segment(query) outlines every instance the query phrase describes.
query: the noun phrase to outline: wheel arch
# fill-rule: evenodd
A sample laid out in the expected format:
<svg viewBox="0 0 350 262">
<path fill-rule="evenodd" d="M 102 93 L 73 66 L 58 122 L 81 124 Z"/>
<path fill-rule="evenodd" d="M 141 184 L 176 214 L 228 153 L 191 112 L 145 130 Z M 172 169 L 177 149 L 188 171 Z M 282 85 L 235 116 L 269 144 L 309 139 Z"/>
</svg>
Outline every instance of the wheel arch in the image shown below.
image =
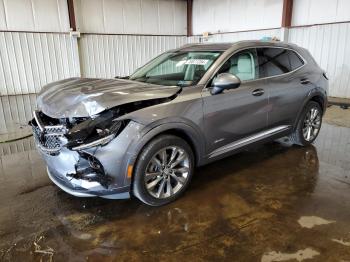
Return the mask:
<svg viewBox="0 0 350 262">
<path fill-rule="evenodd" d="M 310 100 L 307 102 L 312 101 L 313 101 L 319 104 L 322 110 L 322 113 L 324 113 L 326 108 L 325 101 L 324 97 L 318 94 L 319 95 L 315 94 L 317 95 L 312 96 Z"/>
<path fill-rule="evenodd" d="M 197 144 L 197 146 L 196 147 L 196 143 L 192 135 L 187 132 L 183 129 L 179 128 L 172 128 L 163 131 L 155 136 L 151 139 L 148 141 L 150 141 L 156 138 L 157 137 L 164 135 L 173 135 L 178 137 L 182 139 L 189 145 L 192 150 L 194 157 L 195 165 L 196 167 L 201 157 L 201 154 Z"/>
<path fill-rule="evenodd" d="M 141 151 L 150 141 L 159 136 L 169 134 L 177 136 L 185 140 L 189 145 L 193 151 L 194 156 L 195 160 L 195 166 L 200 166 L 203 162 L 203 157 L 205 154 L 205 141 L 203 135 L 193 127 L 187 123 L 179 122 L 166 122 L 147 129 L 137 143 L 133 144 L 131 148 L 127 149 L 129 154 L 133 155 L 133 157 L 130 157 L 128 161 L 127 166 L 134 166 L 136 163 L 139 155 Z M 130 183 L 133 177 L 126 177 Z"/>
<path fill-rule="evenodd" d="M 303 104 L 298 113 L 297 117 L 294 122 L 293 129 L 294 132 L 296 128 L 299 120 L 307 104 L 311 101 L 315 102 L 319 104 L 322 110 L 323 114 L 324 114 L 326 110 L 327 98 L 320 92 L 310 92 L 308 96 L 305 100 Z"/>
</svg>

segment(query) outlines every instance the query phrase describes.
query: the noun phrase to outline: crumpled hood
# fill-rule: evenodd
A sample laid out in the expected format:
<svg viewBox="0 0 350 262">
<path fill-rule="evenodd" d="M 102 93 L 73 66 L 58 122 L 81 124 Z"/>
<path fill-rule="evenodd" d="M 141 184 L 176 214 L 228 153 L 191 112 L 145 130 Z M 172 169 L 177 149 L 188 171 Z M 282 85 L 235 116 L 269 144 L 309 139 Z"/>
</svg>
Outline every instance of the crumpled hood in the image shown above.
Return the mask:
<svg viewBox="0 0 350 262">
<path fill-rule="evenodd" d="M 43 87 L 37 98 L 37 104 L 39 109 L 45 114 L 53 118 L 86 117 L 95 115 L 109 108 L 128 103 L 147 100 L 170 97 L 179 91 L 181 87 L 167 86 L 162 86 L 122 79 L 102 79 L 80 78 L 71 78 L 51 83 Z"/>
</svg>

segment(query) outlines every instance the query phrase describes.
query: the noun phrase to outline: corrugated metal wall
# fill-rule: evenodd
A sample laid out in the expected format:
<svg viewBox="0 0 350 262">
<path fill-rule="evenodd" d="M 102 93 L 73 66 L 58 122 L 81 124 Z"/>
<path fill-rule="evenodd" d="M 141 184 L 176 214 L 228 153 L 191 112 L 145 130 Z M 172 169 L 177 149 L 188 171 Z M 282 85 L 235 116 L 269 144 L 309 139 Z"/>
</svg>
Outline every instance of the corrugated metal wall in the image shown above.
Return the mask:
<svg viewBox="0 0 350 262">
<path fill-rule="evenodd" d="M 80 76 L 80 71 L 76 38 L 72 38 L 67 34 L 43 33 L 0 32 L 0 95 L 11 95 L 20 94 L 37 93 L 44 84 L 61 79 L 74 76 Z"/>
<path fill-rule="evenodd" d="M 180 36 L 109 35 L 105 33 L 126 33 L 135 32 L 156 34 L 163 31 L 159 31 L 159 26 L 168 33 L 183 33 L 184 1 L 179 0 L 163 1 L 159 0 L 101 1 L 91 0 L 87 1 L 74 0 L 80 9 L 76 12 L 81 12 L 91 18 L 82 23 L 82 28 L 88 32 L 96 31 L 100 34 L 83 34 L 80 40 L 63 33 L 40 33 L 0 32 L 0 95 L 7 95 L 37 93 L 43 84 L 71 76 L 110 77 L 128 75 L 136 68 L 163 51 L 193 41 L 197 42 L 199 37 L 188 38 Z M 342 24 L 326 25 L 290 29 L 289 41 L 294 42 L 309 49 L 323 68 L 327 70 L 331 78 L 331 96 L 350 97 L 349 67 L 350 55 L 346 44 L 349 40 L 349 23 Z M 247 1 L 224 0 L 219 4 L 213 1 L 194 0 L 194 32 L 217 30 L 234 30 L 243 29 L 236 23 L 232 23 L 232 17 L 243 17 L 243 10 L 245 15 L 245 29 L 251 29 L 277 25 L 277 15 L 270 19 L 266 16 L 281 8 L 281 0 Z M 68 30 L 68 18 L 65 0 L 27 0 L 24 5 L 22 0 L 0 0 L 0 30 L 38 30 L 51 29 L 58 32 Z M 208 39 L 212 42 L 223 42 L 247 39 L 259 39 L 265 36 L 279 36 L 281 29 L 268 29 L 268 30 L 215 34 Z M 151 23 L 132 31 L 114 27 L 113 13 L 117 16 L 118 6 L 122 6 L 122 26 L 131 24 L 123 18 L 132 14 L 134 5 L 144 22 Z M 338 0 L 328 5 L 333 20 L 349 18 L 342 10 L 349 6 L 349 1 Z M 309 0 L 304 2 L 295 0 L 295 10 L 299 12 L 303 7 L 313 11 L 317 5 L 315 0 Z M 164 10 L 170 8 L 171 18 L 166 23 L 160 18 L 154 18 L 155 9 L 160 10 L 162 15 L 167 14 Z M 314 22 L 317 16 L 312 12 L 308 12 L 309 22 Z M 297 24 L 301 21 L 296 14 L 292 20 Z M 80 44 L 80 62 L 78 54 L 78 40 Z M 320 5 L 325 6 L 325 0 L 321 0 Z M 96 17 L 92 18 L 93 11 L 97 13 Z M 178 21 L 182 20 L 177 31 Z M 224 19 L 228 14 L 230 19 Z"/>
<path fill-rule="evenodd" d="M 318 25 L 303 27 L 296 27 L 289 29 L 288 42 L 294 43 L 308 49 L 312 54 L 318 63 L 327 73 L 330 78 L 330 90 L 329 95 L 336 97 L 350 98 L 350 50 L 348 47 L 348 43 L 350 43 L 350 23 L 339 23 L 335 24 Z M 280 38 L 281 34 L 281 29 L 271 29 L 267 30 L 252 31 L 231 33 L 214 34 L 208 38 L 208 42 L 232 42 L 242 40 L 247 40 L 260 39 L 263 37 L 276 37 Z"/>
<path fill-rule="evenodd" d="M 1 143 L 0 146 L 0 165 L 2 164 L 1 162 L 3 159 L 3 157 L 9 155 L 17 153 L 30 151 L 35 149 L 35 146 L 33 137 L 29 137 L 24 139 L 16 141 L 5 143 Z M 1 170 L 1 165 L 0 167 L 0 172 Z"/>
<path fill-rule="evenodd" d="M 83 34 L 80 40 L 80 46 L 81 66 L 78 57 L 77 39 L 66 34 L 38 33 L 0 32 L 0 95 L 7 95 L 37 93 L 44 84 L 61 79 L 80 75 L 80 68 L 82 68 L 82 76 L 95 77 L 111 77 L 128 75 L 140 66 L 163 51 L 177 47 L 189 42 L 198 42 L 199 37 L 188 38 L 183 36 L 146 36 L 124 35 L 99 35 Z M 309 49 L 321 67 L 327 71 L 331 79 L 331 86 L 330 95 L 337 97 L 350 97 L 350 50 L 346 47 L 350 40 L 350 23 L 341 23 L 339 24 L 320 25 L 309 27 L 291 28 L 289 34 L 289 42 L 295 43 Z M 222 34 L 215 34 L 209 38 L 209 42 L 224 42 L 248 39 L 260 39 L 264 36 L 280 36 L 280 29 L 265 30 Z"/>
<path fill-rule="evenodd" d="M 350 40 L 350 23 L 342 23 L 340 24 L 318 25 L 309 27 L 293 28 L 289 30 L 289 42 L 295 43 L 308 49 L 322 68 L 325 69 L 330 79 L 330 86 L 329 95 L 336 97 L 350 98 L 350 50 L 349 46 Z"/>
<path fill-rule="evenodd" d="M 0 96 L 33 93 L 37 93 L 43 85 L 50 82 L 74 76 L 112 77 L 116 75 L 129 75 L 134 69 L 165 50 L 179 46 L 191 40 L 186 38 L 186 1 L 182 0 L 112 0 L 74 0 L 78 30 L 85 34 L 78 40 L 68 35 L 69 27 L 67 0 L 0 0 Z M 79 62 L 78 41 L 80 42 L 81 61 Z M 82 74 L 80 68 L 84 69 Z"/>
<path fill-rule="evenodd" d="M 291 28 L 288 38 L 289 42 L 295 43 L 310 50 L 321 67 L 325 69 L 330 77 L 330 96 L 350 98 L 350 49 L 346 47 L 350 41 L 350 34 L 349 23 L 341 23 L 325 25 L 319 25 L 310 27 L 304 25 L 342 22 L 350 20 L 350 1 L 344 0 L 337 0 L 333 1 L 323 0 L 294 0 L 292 22 L 292 26 L 304 26 L 300 27 Z M 197 35 L 207 31 L 215 34 L 208 38 L 208 42 L 227 42 L 248 39 L 260 39 L 265 36 L 276 37 L 282 39 L 282 29 L 273 29 L 254 31 L 248 31 L 259 29 L 280 27 L 281 23 L 282 5 L 283 0 L 253 0 L 249 1 L 225 0 L 221 1 L 199 0 L 194 0 L 194 5 L 193 30 Z M 239 31 L 246 30 L 246 32 L 226 33 L 225 32 Z"/>
<path fill-rule="evenodd" d="M 3 96 L 0 97 L 0 141 L 5 141 L 16 138 L 26 136 L 30 134 L 30 130 L 27 125 L 28 121 L 32 118 L 32 113 L 36 106 L 36 94 L 31 94 L 29 95 Z M 34 148 L 33 138 L 10 142 L 8 143 L 0 143 L 0 157 L 6 155 L 14 153 L 19 152 L 27 151 Z"/>
<path fill-rule="evenodd" d="M 32 112 L 34 111 L 36 103 L 36 97 L 35 93 L 30 95 L 12 96 L 1 96 L 0 99 L 0 135 L 9 133 L 14 130 L 20 131 L 20 125 L 26 125 L 28 121 L 32 118 Z"/>
<path fill-rule="evenodd" d="M 136 69 L 144 64 L 159 54 L 167 50 L 181 46 L 189 42 L 198 41 L 197 37 L 188 38 L 184 36 L 153 36 L 119 35 L 97 35 L 85 34 L 79 39 L 82 75 L 88 77 L 98 77 L 109 78 L 117 76 L 125 76 L 130 74 Z"/>
</svg>

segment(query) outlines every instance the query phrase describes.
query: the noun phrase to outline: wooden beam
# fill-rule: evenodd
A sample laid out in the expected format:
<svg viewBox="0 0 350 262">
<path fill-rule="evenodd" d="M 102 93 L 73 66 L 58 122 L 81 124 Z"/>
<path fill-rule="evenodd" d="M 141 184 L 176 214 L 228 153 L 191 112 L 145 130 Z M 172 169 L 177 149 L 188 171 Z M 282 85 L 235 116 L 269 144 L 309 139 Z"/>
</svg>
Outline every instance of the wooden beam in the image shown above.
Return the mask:
<svg viewBox="0 0 350 262">
<path fill-rule="evenodd" d="M 193 17 L 192 19 L 193 9 L 193 0 L 187 0 L 187 35 L 188 37 L 193 35 L 193 25 L 192 21 Z"/>
<path fill-rule="evenodd" d="M 293 0 L 283 0 L 283 5 L 282 22 L 282 27 L 286 27 L 287 28 L 291 27 L 292 18 L 293 8 Z"/>
<path fill-rule="evenodd" d="M 70 27 L 72 31 L 76 31 L 77 30 L 76 26 L 76 22 L 74 9 L 74 5 L 73 0 L 67 0 L 67 2 L 69 18 Z"/>
</svg>

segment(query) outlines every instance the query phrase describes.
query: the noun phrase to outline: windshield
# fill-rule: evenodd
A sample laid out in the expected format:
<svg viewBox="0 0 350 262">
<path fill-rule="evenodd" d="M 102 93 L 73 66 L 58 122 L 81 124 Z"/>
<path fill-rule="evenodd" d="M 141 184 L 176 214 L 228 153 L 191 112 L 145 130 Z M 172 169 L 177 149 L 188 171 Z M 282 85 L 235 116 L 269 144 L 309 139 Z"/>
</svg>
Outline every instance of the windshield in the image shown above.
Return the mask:
<svg viewBox="0 0 350 262">
<path fill-rule="evenodd" d="M 170 86 L 175 85 L 184 87 L 185 86 L 196 85 L 217 58 L 222 53 L 217 51 L 207 52 L 191 52 L 179 51 L 177 52 L 171 52 L 162 54 L 135 72 L 130 78 L 132 80 L 149 83 Z"/>
</svg>

